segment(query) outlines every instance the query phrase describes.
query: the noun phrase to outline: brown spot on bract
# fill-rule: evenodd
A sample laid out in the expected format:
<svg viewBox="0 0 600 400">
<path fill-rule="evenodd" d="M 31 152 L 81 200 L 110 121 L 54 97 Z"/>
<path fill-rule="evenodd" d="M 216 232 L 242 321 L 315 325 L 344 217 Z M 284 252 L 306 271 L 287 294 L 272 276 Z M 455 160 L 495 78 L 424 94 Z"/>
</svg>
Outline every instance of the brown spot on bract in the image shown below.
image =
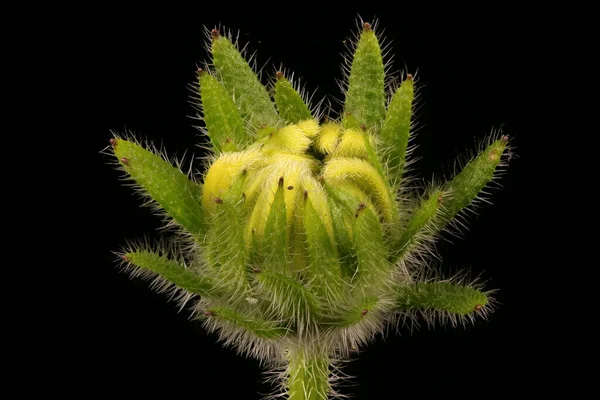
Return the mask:
<svg viewBox="0 0 600 400">
<path fill-rule="evenodd" d="M 211 35 L 212 39 L 217 39 L 220 35 L 219 31 L 216 29 L 212 29 L 211 31 Z"/>
<path fill-rule="evenodd" d="M 407 80 L 413 80 L 413 75 L 409 73 L 408 75 L 407 73 Z"/>
<path fill-rule="evenodd" d="M 437 199 L 438 204 L 439 203 L 442 203 L 444 199 L 442 195 L 439 195 Z"/>
<path fill-rule="evenodd" d="M 130 262 L 130 259 L 126 256 L 128 255 L 123 255 L 122 254 L 121 259 L 126 262 Z"/>
<path fill-rule="evenodd" d="M 306 200 L 308 196 L 308 191 L 306 190 L 304 190 L 303 194 L 304 200 Z"/>
<path fill-rule="evenodd" d="M 117 141 L 115 138 L 111 138 L 109 141 L 110 145 L 114 148 L 116 147 Z"/>
<path fill-rule="evenodd" d="M 261 269 L 257 267 L 252 267 L 252 271 L 255 273 L 261 273 Z"/>
<path fill-rule="evenodd" d="M 231 139 L 227 137 L 225 141 L 226 144 L 227 142 L 227 144 L 231 142 Z"/>
<path fill-rule="evenodd" d="M 363 317 L 367 315 L 368 314 L 368 310 L 367 309 L 363 309 L 361 313 L 361 317 L 362 315 Z"/>
<path fill-rule="evenodd" d="M 129 159 L 125 157 L 123 157 L 122 156 L 121 161 L 124 165 L 129 165 Z"/>
<path fill-rule="evenodd" d="M 507 142 L 508 142 L 509 138 L 508 135 L 503 135 L 502 137 L 502 141 Z"/>
<path fill-rule="evenodd" d="M 291 190 L 295 187 L 291 185 L 286 188 L 289 190 Z"/>
<path fill-rule="evenodd" d="M 477 311 L 479 311 L 483 308 L 482 305 L 478 304 L 473 308 Z"/>
<path fill-rule="evenodd" d="M 223 202 L 224 201 L 220 198 L 218 197 L 217 196 L 214 200 L 216 204 L 222 204 Z"/>
<path fill-rule="evenodd" d="M 207 72 L 202 69 L 202 68 L 198 68 L 197 70 L 197 74 L 198 76 L 202 76 Z"/>
<path fill-rule="evenodd" d="M 360 128 L 364 131 L 366 130 L 366 126 L 363 122 L 363 124 L 360 124 Z"/>
<path fill-rule="evenodd" d="M 368 31 L 371 30 L 371 24 L 367 22 L 366 21 L 363 25 L 363 29 L 364 31 Z"/>
<path fill-rule="evenodd" d="M 280 177 L 278 183 L 279 186 L 283 186 L 284 182 L 284 177 Z"/>
<path fill-rule="evenodd" d="M 276 74 L 276 78 L 279 79 L 283 78 L 283 73 L 281 71 L 277 71 Z"/>
<path fill-rule="evenodd" d="M 210 316 L 211 317 L 216 315 L 214 311 L 207 310 L 209 311 L 204 311 L 204 313 L 206 316 Z"/>
</svg>

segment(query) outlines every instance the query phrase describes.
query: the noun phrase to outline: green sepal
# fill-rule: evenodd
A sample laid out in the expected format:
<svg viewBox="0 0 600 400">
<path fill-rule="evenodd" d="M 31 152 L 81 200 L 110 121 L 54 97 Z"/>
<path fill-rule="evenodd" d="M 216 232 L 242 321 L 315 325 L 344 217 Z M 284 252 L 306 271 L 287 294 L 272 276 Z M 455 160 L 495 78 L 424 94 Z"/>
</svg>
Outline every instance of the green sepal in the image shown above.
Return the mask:
<svg viewBox="0 0 600 400">
<path fill-rule="evenodd" d="M 310 194 L 307 193 L 305 200 L 304 217 L 304 227 L 305 231 L 308 255 L 308 269 L 310 280 L 309 285 L 312 291 L 328 302 L 333 301 L 339 298 L 342 283 L 341 278 L 341 271 L 337 255 L 337 249 L 322 221 L 322 217 L 318 213 L 313 205 Z"/>
<path fill-rule="evenodd" d="M 216 208 L 209 223 L 210 229 L 204 242 L 204 253 L 209 264 L 214 270 L 215 277 L 219 286 L 227 288 L 233 298 L 243 298 L 249 286 L 247 272 L 248 253 L 245 245 L 244 234 L 244 221 L 246 217 L 246 211 L 243 206 L 244 201 L 243 190 L 246 177 L 243 173 L 235 179 L 230 188 L 216 203 Z"/>
<path fill-rule="evenodd" d="M 413 310 L 411 309 L 441 311 L 462 316 L 469 314 L 487 305 L 489 301 L 488 296 L 483 292 L 474 286 L 457 284 L 452 282 L 419 282 L 407 285 L 402 285 L 397 288 L 396 307 L 399 310 Z"/>
<path fill-rule="evenodd" d="M 216 154 L 226 151 L 236 151 L 245 148 L 251 139 L 245 132 L 243 120 L 231 96 L 217 79 L 208 73 L 201 71 L 199 74 L 200 87 L 199 88 L 204 120 L 206 125 L 207 132 Z"/>
<path fill-rule="evenodd" d="M 384 163 L 388 166 L 388 173 L 393 184 L 399 183 L 404 172 L 411 127 L 411 121 L 413 110 L 412 106 L 414 98 L 414 83 L 412 77 L 407 78 L 409 79 L 404 80 L 393 96 L 387 111 L 384 123 L 379 135 L 381 142 Z"/>
<path fill-rule="evenodd" d="M 260 268 L 265 268 L 282 272 L 285 272 L 289 261 L 288 235 L 290 234 L 290 229 L 287 225 L 286 207 L 284 195 L 285 190 L 283 176 L 279 181 L 274 199 L 270 207 L 263 235 L 252 233 L 253 237 L 253 263 Z"/>
<path fill-rule="evenodd" d="M 385 116 L 385 104 L 386 100 L 384 80 L 385 74 L 382 54 L 378 40 L 370 25 L 365 24 L 355 50 L 348 80 L 348 86 L 345 101 L 345 112 L 350 112 L 361 124 L 365 124 L 367 129 L 374 127 L 378 129 Z"/>
<path fill-rule="evenodd" d="M 113 139 L 114 154 L 125 171 L 143 190 L 153 200 L 177 223 L 184 229 L 196 238 L 204 231 L 201 202 L 201 186 L 191 180 L 180 170 L 157 154 L 133 142 L 121 139 Z"/>
<path fill-rule="evenodd" d="M 259 80 L 256 74 L 235 46 L 229 39 L 214 32 L 211 49 L 213 58 L 213 64 L 225 88 L 234 99 L 240 110 L 243 118 L 251 122 L 253 126 L 269 125 L 274 126 L 278 123 L 279 118 L 274 105 L 265 87 Z"/>
<path fill-rule="evenodd" d="M 444 201 L 444 206 L 445 210 L 444 217 L 444 223 L 440 223 L 440 229 L 456 215 L 473 202 L 481 192 L 483 188 L 491 182 L 494 177 L 495 172 L 501 161 L 509 139 L 505 136 L 490 144 L 476 157 L 465 165 L 460 172 L 456 175 L 444 186 L 444 190 L 449 193 L 448 199 Z"/>
<path fill-rule="evenodd" d="M 313 118 L 309 108 L 300 95 L 289 81 L 280 73 L 278 73 L 275 85 L 275 91 L 274 98 L 280 117 L 284 119 L 287 123 L 292 124 L 298 123 L 304 120 Z"/>
<path fill-rule="evenodd" d="M 207 277 L 198 275 L 178 262 L 156 252 L 145 250 L 135 250 L 127 252 L 123 256 L 123 260 L 132 264 L 144 270 L 150 271 L 173 283 L 178 287 L 187 291 L 201 296 L 205 298 L 212 298 L 219 296 L 219 292 L 211 279 Z"/>
</svg>

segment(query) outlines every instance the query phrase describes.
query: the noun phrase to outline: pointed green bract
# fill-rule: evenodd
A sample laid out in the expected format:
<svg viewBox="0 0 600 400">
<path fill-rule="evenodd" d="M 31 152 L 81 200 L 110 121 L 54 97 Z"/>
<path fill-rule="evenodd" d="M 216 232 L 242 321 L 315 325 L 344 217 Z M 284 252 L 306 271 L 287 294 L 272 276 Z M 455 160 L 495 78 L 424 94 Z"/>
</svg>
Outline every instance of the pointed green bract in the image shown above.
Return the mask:
<svg viewBox="0 0 600 400">
<path fill-rule="evenodd" d="M 405 252 L 409 250 L 410 246 L 418 237 L 421 233 L 430 234 L 436 230 L 436 223 L 438 223 L 442 205 L 446 194 L 443 190 L 438 189 L 431 191 L 427 197 L 423 198 L 413 212 L 402 234 L 398 247 L 401 252 Z"/>
<path fill-rule="evenodd" d="M 356 272 L 352 282 L 355 287 L 361 290 L 373 290 L 374 287 L 380 288 L 383 280 L 385 281 L 390 269 L 387 259 L 387 249 L 384 243 L 383 231 L 376 212 L 369 207 L 364 203 L 360 203 L 356 211 L 355 220 L 353 231 L 353 246 L 357 262 Z"/>
<path fill-rule="evenodd" d="M 247 146 L 251 139 L 246 133 L 244 127 L 244 123 L 231 96 L 217 79 L 208 73 L 199 71 L 200 93 L 203 112 L 203 116 L 208 134 L 214 149 L 217 154 L 226 151 L 235 151 L 240 150 Z"/>
<path fill-rule="evenodd" d="M 236 328 L 241 328 L 261 339 L 276 339 L 280 338 L 286 334 L 287 329 L 279 326 L 274 322 L 257 317 L 248 316 L 227 307 L 210 307 L 206 312 L 210 318 L 214 318 L 231 325 Z"/>
<path fill-rule="evenodd" d="M 186 268 L 185 266 L 176 261 L 155 252 L 143 250 L 134 250 L 124 254 L 123 258 L 128 262 L 144 270 L 150 271 L 173 283 L 178 287 L 194 294 L 209 298 L 219 295 L 218 290 L 210 278 L 200 276 Z"/>
<path fill-rule="evenodd" d="M 258 79 L 258 77 L 236 47 L 228 38 L 221 36 L 213 31 L 212 53 L 213 59 L 213 63 L 224 86 L 233 98 L 240 109 L 244 118 L 249 120 L 253 125 L 258 126 L 264 125 L 275 126 L 279 121 L 275 106 L 270 97 L 266 89 Z"/>
<path fill-rule="evenodd" d="M 405 168 L 406 156 L 411 129 L 411 121 L 413 110 L 412 106 L 414 98 L 414 84 L 411 74 L 407 79 L 403 81 L 394 94 L 388 109 L 380 134 L 383 157 L 383 161 L 387 165 L 391 182 L 396 184 L 400 183 Z"/>
<path fill-rule="evenodd" d="M 208 223 L 210 228 L 205 241 L 201 244 L 204 254 L 212 268 L 218 286 L 227 291 L 231 299 L 242 299 L 246 296 L 248 289 L 248 274 L 247 270 L 248 254 L 245 244 L 244 235 L 244 226 L 242 222 L 246 217 L 246 212 L 243 207 L 243 189 L 246 177 L 244 174 L 235 177 L 228 192 L 223 193 L 222 197 L 216 198 L 213 201 L 215 208 L 211 215 Z"/>
<path fill-rule="evenodd" d="M 445 217 L 448 221 L 471 203 L 480 193 L 483 188 L 491 182 L 494 177 L 495 172 L 501 161 L 509 139 L 505 136 L 492 143 L 485 149 L 474 159 L 467 164 L 452 180 L 445 185 L 445 189 L 450 195 L 448 200 L 443 202 L 446 210 Z"/>
<path fill-rule="evenodd" d="M 293 124 L 301 122 L 301 121 L 313 118 L 308 106 L 304 101 L 301 96 L 287 79 L 280 73 L 278 73 L 275 85 L 275 93 L 274 97 L 280 117 L 284 119 L 288 123 Z"/>
<path fill-rule="evenodd" d="M 365 24 L 354 54 L 348 82 L 348 87 L 345 102 L 345 111 L 353 114 L 359 122 L 365 124 L 367 128 L 375 127 L 379 128 L 385 114 L 385 103 L 386 99 L 384 87 L 385 72 L 382 55 L 378 40 L 369 24 Z"/>
<path fill-rule="evenodd" d="M 469 314 L 487 305 L 488 301 L 487 295 L 475 287 L 467 285 L 456 284 L 452 282 L 421 282 L 399 287 L 397 298 L 397 309 L 402 310 L 417 309 L 442 311 L 461 316 Z"/>
<path fill-rule="evenodd" d="M 133 142 L 121 139 L 114 139 L 113 143 L 114 153 L 120 164 L 131 178 L 175 221 L 196 238 L 203 230 L 203 226 L 201 202 L 201 187 L 196 183 L 192 181 L 176 167 L 166 161 L 158 155 Z"/>
<path fill-rule="evenodd" d="M 278 181 L 276 192 L 267 218 L 263 234 L 257 231 L 253 234 L 254 238 L 257 242 L 254 248 L 260 256 L 258 265 L 272 270 L 279 271 L 285 274 L 288 266 L 289 250 L 288 237 L 290 230 L 287 224 L 286 206 L 284 196 L 284 180 L 282 176 Z"/>
<path fill-rule="evenodd" d="M 328 301 L 334 301 L 339 298 L 341 287 L 341 271 L 338 262 L 336 249 L 331 240 L 330 236 L 322 222 L 322 218 L 315 209 L 311 195 L 307 193 L 304 214 L 304 225 L 309 258 L 308 269 L 310 273 L 310 284 L 311 288 L 315 293 Z"/>
</svg>

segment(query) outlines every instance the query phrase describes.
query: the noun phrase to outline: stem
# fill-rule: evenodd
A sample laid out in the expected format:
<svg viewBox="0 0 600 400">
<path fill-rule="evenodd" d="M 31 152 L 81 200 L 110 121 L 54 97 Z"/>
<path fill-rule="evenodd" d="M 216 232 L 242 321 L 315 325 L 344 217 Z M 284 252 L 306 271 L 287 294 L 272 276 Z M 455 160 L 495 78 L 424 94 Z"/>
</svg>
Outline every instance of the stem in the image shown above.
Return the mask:
<svg viewBox="0 0 600 400">
<path fill-rule="evenodd" d="M 289 400 L 327 400 L 329 391 L 329 384 L 328 380 L 329 374 L 329 358 L 325 355 L 313 352 L 309 352 L 304 349 L 289 349 L 288 358 L 289 362 L 288 369 L 288 388 Z"/>
</svg>

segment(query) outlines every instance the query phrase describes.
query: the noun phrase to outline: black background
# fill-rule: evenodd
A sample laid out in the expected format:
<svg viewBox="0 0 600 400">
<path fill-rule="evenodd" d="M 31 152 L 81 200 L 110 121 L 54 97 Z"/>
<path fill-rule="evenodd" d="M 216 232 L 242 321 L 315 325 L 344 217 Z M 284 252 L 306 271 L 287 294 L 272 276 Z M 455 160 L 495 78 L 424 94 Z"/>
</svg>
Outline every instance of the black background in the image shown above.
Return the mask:
<svg viewBox="0 0 600 400">
<path fill-rule="evenodd" d="M 334 11 L 290 5 L 242 11 L 227 3 L 167 9 L 159 4 L 131 10 L 120 9 L 89 11 L 82 20 L 89 22 L 83 47 L 92 50 L 80 89 L 93 92 L 84 102 L 88 118 L 89 158 L 93 175 L 91 227 L 96 239 L 84 247 L 94 262 L 85 266 L 90 285 L 85 287 L 85 304 L 69 304 L 77 326 L 72 342 L 81 364 L 77 380 L 92 392 L 141 396 L 163 394 L 187 394 L 199 399 L 258 399 L 272 388 L 261 383 L 262 372 L 257 363 L 222 347 L 164 295 L 153 293 L 144 281 L 134 280 L 117 271 L 113 253 L 128 239 L 157 235 L 161 223 L 119 179 L 120 175 L 109 164 L 111 158 L 101 154 L 111 136 L 110 130 L 135 132 L 139 137 L 162 143 L 170 155 L 203 155 L 190 101 L 189 85 L 194 81 L 196 67 L 209 58 L 204 46 L 204 29 L 221 24 L 240 33 L 240 42 L 255 52 L 265 74 L 272 74 L 280 64 L 294 72 L 319 99 L 327 95 L 342 98 L 335 80 L 342 77 L 340 69 L 345 41 L 355 32 L 359 15 L 367 22 L 377 18 L 394 55 L 393 70 L 417 71 L 422 95 L 418 120 L 422 127 L 418 132 L 415 170 L 424 180 L 450 172 L 455 157 L 472 149 L 495 127 L 512 137 L 516 155 L 501 182 L 504 188 L 492 190 L 492 206 L 486 204 L 471 221 L 463 239 L 439 245 L 446 269 L 469 267 L 499 290 L 498 299 L 502 304 L 490 319 L 465 328 L 425 329 L 377 340 L 344 369 L 358 386 L 341 389 L 357 399 L 393 399 L 411 396 L 477 397 L 528 391 L 531 386 L 536 328 L 528 312 L 530 304 L 529 277 L 536 272 L 528 248 L 526 181 L 523 172 L 527 164 L 532 133 L 527 129 L 528 97 L 522 77 L 530 73 L 530 60 L 537 57 L 536 32 L 531 26 L 532 17 L 500 9 L 434 10 L 397 3 L 398 10 L 337 7 Z"/>
</svg>

